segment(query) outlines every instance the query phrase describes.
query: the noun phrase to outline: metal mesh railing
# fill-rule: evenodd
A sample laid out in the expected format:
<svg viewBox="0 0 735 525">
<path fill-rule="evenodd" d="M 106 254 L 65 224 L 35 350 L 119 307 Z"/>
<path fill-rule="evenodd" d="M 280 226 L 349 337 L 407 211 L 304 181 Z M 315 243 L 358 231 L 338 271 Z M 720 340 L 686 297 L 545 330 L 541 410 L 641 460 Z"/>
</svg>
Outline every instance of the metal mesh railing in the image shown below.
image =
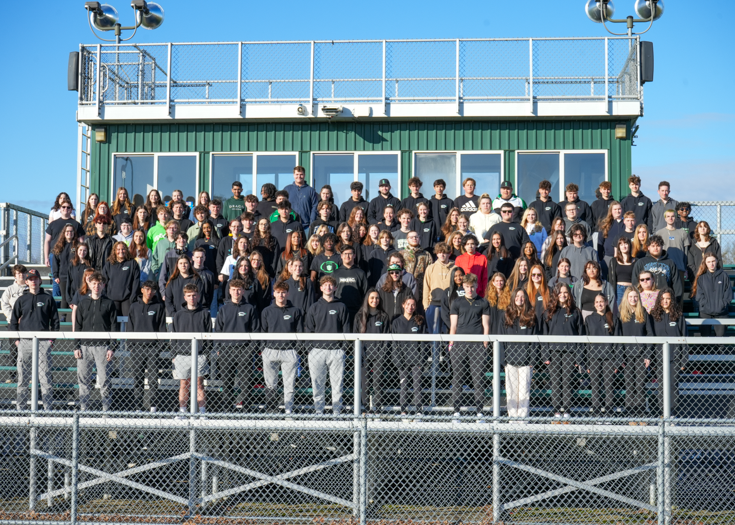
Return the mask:
<svg viewBox="0 0 735 525">
<path fill-rule="evenodd" d="M 735 202 L 729 201 L 699 201 L 691 203 L 693 207 L 692 215 L 696 222 L 703 221 L 707 221 L 711 228 L 714 235 L 716 235 L 721 245 L 723 260 L 723 264 L 730 265 L 735 264 Z"/>
<path fill-rule="evenodd" d="M 423 103 L 515 101 L 574 101 L 636 99 L 641 97 L 637 76 L 637 38 L 468 39 L 210 43 L 82 46 L 82 86 L 79 104 L 193 104 L 334 103 Z M 102 62 L 102 71 L 96 71 L 96 62 Z"/>
<path fill-rule="evenodd" d="M 38 212 L 7 203 L 0 203 L 0 267 L 0 271 L 19 262 L 34 264 L 43 264 L 45 233 L 48 221 L 48 215 L 44 215 Z"/>
</svg>

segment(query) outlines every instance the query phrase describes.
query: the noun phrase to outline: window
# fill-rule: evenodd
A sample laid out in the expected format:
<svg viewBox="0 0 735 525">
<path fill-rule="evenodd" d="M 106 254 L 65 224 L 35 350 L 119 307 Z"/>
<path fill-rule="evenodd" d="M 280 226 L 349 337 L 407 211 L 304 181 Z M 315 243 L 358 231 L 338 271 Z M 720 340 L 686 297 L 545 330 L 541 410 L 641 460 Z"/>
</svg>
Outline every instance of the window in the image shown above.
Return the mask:
<svg viewBox="0 0 735 525">
<path fill-rule="evenodd" d="M 479 195 L 487 193 L 494 198 L 499 192 L 499 188 L 502 178 L 503 152 L 474 152 L 463 151 L 459 152 L 415 152 L 414 173 L 423 183 L 422 192 L 427 199 L 434 194 L 433 184 L 436 179 L 443 179 L 446 183 L 446 193 L 451 199 L 463 194 L 462 181 L 468 178 L 473 178 L 477 183 L 475 193 Z"/>
<path fill-rule="evenodd" d="M 254 194 L 260 199 L 260 189 L 264 183 L 273 183 L 277 189 L 282 189 L 289 184 L 293 183 L 293 168 L 298 165 L 296 153 L 240 153 L 236 154 L 222 153 L 212 153 L 210 176 L 210 193 L 212 197 L 224 200 L 232 197 L 231 187 L 233 182 L 240 181 L 243 187 L 243 195 Z"/>
<path fill-rule="evenodd" d="M 190 204 L 195 203 L 198 191 L 198 154 L 179 154 L 156 153 L 152 154 L 113 154 L 112 187 L 110 191 L 110 203 L 114 200 L 117 190 L 121 187 L 126 187 L 133 203 L 137 205 L 143 205 L 151 189 L 158 189 L 164 202 L 168 202 L 171 198 L 171 193 L 176 189 L 180 189 L 184 194 L 185 200 Z"/>
<path fill-rule="evenodd" d="M 607 179 L 607 151 L 574 151 L 542 152 L 517 152 L 516 171 L 516 192 L 527 204 L 535 200 L 539 182 L 546 180 L 550 181 L 552 185 L 551 196 L 554 201 L 560 202 L 566 199 L 564 191 L 567 184 L 573 183 L 579 186 L 579 199 L 591 204 L 596 198 L 595 191 L 601 182 Z"/>
<path fill-rule="evenodd" d="M 364 184 L 363 196 L 367 201 L 378 195 L 378 187 L 380 179 L 389 179 L 393 195 L 399 198 L 400 192 L 399 179 L 399 153 L 340 153 L 336 154 L 322 153 L 313 153 L 312 158 L 312 164 L 313 186 L 318 192 L 322 186 L 329 184 L 332 188 L 335 204 L 339 206 L 351 197 L 350 184 L 355 181 L 360 181 Z"/>
</svg>

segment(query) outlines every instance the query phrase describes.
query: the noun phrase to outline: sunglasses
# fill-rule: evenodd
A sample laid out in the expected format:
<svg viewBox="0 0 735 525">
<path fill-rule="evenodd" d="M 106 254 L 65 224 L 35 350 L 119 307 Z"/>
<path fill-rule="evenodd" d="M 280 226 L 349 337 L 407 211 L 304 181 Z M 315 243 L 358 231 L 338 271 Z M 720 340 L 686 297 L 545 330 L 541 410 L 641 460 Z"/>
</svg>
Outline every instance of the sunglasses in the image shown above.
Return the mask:
<svg viewBox="0 0 735 525">
<path fill-rule="evenodd" d="M 653 280 L 650 278 L 641 278 L 640 277 L 639 282 L 647 282 Z"/>
<path fill-rule="evenodd" d="M 401 273 L 401 271 L 398 271 L 394 270 L 389 272 L 387 272 L 391 275 L 400 275 Z"/>
<path fill-rule="evenodd" d="M 64 209 L 72 209 L 72 207 L 70 206 L 62 206 L 59 208 Z"/>
<path fill-rule="evenodd" d="M 533 272 L 532 277 L 542 277 L 542 274 L 538 273 L 534 273 Z"/>
<path fill-rule="evenodd" d="M 501 210 L 501 214 L 511 214 L 512 212 L 512 210 L 508 211 L 510 210 Z"/>
</svg>

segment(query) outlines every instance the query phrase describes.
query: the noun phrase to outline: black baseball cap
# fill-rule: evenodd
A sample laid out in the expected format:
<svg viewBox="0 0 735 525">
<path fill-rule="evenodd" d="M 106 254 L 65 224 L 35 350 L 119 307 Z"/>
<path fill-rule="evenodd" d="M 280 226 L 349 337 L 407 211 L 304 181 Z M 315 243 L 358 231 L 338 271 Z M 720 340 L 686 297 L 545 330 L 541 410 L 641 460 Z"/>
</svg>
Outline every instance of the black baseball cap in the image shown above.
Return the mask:
<svg viewBox="0 0 735 525">
<path fill-rule="evenodd" d="M 391 185 L 388 179 L 381 179 L 379 182 L 379 186 L 391 186 Z"/>
<path fill-rule="evenodd" d="M 500 186 L 501 189 L 512 189 L 513 187 L 511 182 L 506 180 L 507 181 L 503 181 Z"/>
<path fill-rule="evenodd" d="M 25 280 L 27 280 L 35 278 L 41 279 L 41 277 L 37 269 L 31 269 L 26 272 L 25 276 Z"/>
</svg>

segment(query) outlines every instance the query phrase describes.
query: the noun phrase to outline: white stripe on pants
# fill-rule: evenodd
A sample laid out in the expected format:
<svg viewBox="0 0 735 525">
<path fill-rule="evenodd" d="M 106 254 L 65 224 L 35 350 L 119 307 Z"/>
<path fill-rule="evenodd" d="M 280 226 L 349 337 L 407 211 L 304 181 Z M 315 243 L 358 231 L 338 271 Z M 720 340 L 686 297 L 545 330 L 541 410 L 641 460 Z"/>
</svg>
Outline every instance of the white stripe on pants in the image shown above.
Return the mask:
<svg viewBox="0 0 735 525">
<path fill-rule="evenodd" d="M 505 367 L 505 375 L 508 417 L 528 417 L 529 413 L 530 402 L 531 366 L 522 366 L 518 367 L 507 364 Z"/>
<path fill-rule="evenodd" d="M 21 339 L 18 344 L 17 371 L 18 376 L 17 383 L 16 401 L 18 410 L 28 409 L 27 404 L 30 392 L 28 386 L 32 379 L 32 340 L 28 339 Z M 42 396 L 43 405 L 45 410 L 51 410 L 53 401 L 52 390 L 51 363 L 51 341 L 44 341 L 38 340 L 38 346 L 39 350 L 38 363 L 39 368 L 38 375 Z"/>
<path fill-rule="evenodd" d="M 333 414 L 337 415 L 341 413 L 345 356 L 345 352 L 341 349 L 333 350 L 315 348 L 310 351 L 308 356 L 309 370 L 312 383 L 314 406 L 317 414 L 323 414 L 325 406 L 325 389 L 327 370 L 329 371 Z"/>
<path fill-rule="evenodd" d="M 98 383 L 100 386 L 103 410 L 109 410 L 110 406 L 110 382 L 108 370 L 108 363 L 106 356 L 109 347 L 105 345 L 81 345 L 82 358 L 77 360 L 77 374 L 79 386 L 79 392 L 80 406 L 81 410 L 87 410 L 90 394 L 90 387 L 93 362 L 96 366 Z"/>
<path fill-rule="evenodd" d="M 280 366 L 283 376 L 284 404 L 286 411 L 292 411 L 294 400 L 294 388 L 297 366 L 298 368 L 298 355 L 295 349 L 280 350 L 269 348 L 265 348 L 262 353 L 263 365 L 263 373 L 266 386 L 266 401 L 269 408 L 275 403 L 276 391 L 278 384 L 278 371 Z"/>
</svg>

